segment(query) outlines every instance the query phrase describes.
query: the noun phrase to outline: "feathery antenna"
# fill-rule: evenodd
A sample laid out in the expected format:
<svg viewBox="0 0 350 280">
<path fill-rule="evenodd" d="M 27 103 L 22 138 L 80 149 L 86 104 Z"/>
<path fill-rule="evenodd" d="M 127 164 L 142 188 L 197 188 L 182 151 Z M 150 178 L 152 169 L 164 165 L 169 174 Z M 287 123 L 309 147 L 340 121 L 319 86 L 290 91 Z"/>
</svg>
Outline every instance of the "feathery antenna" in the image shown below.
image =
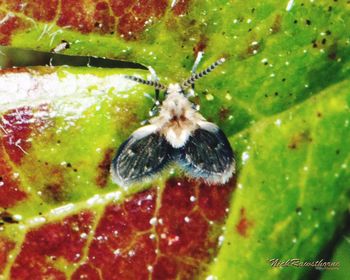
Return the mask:
<svg viewBox="0 0 350 280">
<path fill-rule="evenodd" d="M 225 58 L 221 58 L 204 70 L 198 73 L 193 73 L 191 77 L 184 81 L 181 86 L 184 88 L 186 88 L 193 84 L 197 80 L 208 74 L 212 71 L 218 66 L 225 62 Z"/>
<path fill-rule="evenodd" d="M 147 85 L 155 87 L 157 89 L 162 90 L 166 90 L 166 87 L 157 81 L 153 81 L 145 80 L 141 78 L 134 76 L 125 76 L 125 78 L 129 79 L 136 82 Z"/>
</svg>

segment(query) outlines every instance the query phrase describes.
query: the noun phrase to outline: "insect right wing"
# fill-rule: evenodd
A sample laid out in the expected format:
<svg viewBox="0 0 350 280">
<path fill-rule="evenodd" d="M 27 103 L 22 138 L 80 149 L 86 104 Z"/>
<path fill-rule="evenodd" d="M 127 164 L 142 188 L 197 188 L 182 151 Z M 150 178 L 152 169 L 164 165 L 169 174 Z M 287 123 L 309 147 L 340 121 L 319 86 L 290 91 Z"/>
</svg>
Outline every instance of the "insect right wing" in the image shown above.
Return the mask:
<svg viewBox="0 0 350 280">
<path fill-rule="evenodd" d="M 223 184 L 227 182 L 232 176 L 235 171 L 235 158 L 231 147 L 226 137 L 220 128 L 212 123 L 204 121 L 199 123 L 199 128 L 194 131 L 183 148 L 179 157 L 179 162 L 185 169 L 189 175 L 193 177 L 202 178 L 210 183 Z"/>
<path fill-rule="evenodd" d="M 113 159 L 111 168 L 112 178 L 114 182 L 122 186 L 126 186 L 132 183 L 151 177 L 162 170 L 171 160 L 171 154 L 173 150 L 171 146 L 161 134 L 157 132 L 153 125 L 148 125 L 137 130 L 121 145 L 114 159 Z"/>
</svg>

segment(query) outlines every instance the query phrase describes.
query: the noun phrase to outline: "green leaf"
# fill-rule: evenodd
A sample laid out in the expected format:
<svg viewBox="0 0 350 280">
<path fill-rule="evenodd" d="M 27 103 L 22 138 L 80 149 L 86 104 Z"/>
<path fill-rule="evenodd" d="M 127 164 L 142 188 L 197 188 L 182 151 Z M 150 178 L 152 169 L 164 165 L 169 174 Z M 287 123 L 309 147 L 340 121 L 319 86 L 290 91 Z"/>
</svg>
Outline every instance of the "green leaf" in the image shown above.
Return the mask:
<svg viewBox="0 0 350 280">
<path fill-rule="evenodd" d="M 242 155 L 242 166 L 239 175 L 238 188 L 235 193 L 226 227 L 225 242 L 215 263 L 211 266 L 211 273 L 220 279 L 224 279 L 228 272 L 235 274 L 237 279 L 255 279 L 264 274 L 264 279 L 301 279 L 306 270 L 294 267 L 284 268 L 271 268 L 270 259 L 286 260 L 296 258 L 306 261 L 316 261 L 323 247 L 332 240 L 337 224 L 341 225 L 349 207 L 349 148 L 347 144 L 350 135 L 349 128 L 349 81 L 345 81 L 328 88 L 315 97 L 278 115 L 265 119 L 233 137 L 232 141 Z"/>
</svg>

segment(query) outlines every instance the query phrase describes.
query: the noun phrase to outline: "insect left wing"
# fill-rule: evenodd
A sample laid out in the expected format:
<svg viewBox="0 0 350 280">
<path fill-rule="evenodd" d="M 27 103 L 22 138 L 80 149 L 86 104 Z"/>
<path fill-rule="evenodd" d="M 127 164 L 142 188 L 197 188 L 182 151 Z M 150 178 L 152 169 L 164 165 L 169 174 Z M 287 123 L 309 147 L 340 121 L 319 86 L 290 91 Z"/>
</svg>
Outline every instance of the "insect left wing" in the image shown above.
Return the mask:
<svg viewBox="0 0 350 280">
<path fill-rule="evenodd" d="M 172 146 L 165 140 L 165 138 L 156 131 L 154 125 L 148 125 L 137 130 L 121 145 L 115 157 L 112 162 L 111 171 L 113 181 L 122 186 L 125 186 L 152 176 L 163 169 L 171 159 Z"/>
<path fill-rule="evenodd" d="M 179 162 L 185 169 L 188 173 L 194 177 L 203 177 L 207 182 L 224 184 L 230 179 L 235 171 L 235 161 L 232 149 L 226 137 L 220 128 L 209 122 L 201 122 L 199 128 L 195 130 L 188 140 L 186 144 L 182 149 Z"/>
</svg>

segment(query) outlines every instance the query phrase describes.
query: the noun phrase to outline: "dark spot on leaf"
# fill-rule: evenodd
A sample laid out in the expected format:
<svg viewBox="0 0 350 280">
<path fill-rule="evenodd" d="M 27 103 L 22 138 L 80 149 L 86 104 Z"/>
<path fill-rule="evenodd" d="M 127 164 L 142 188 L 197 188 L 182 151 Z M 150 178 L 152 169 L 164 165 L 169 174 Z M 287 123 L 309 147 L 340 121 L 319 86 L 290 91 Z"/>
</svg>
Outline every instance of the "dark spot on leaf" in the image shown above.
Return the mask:
<svg viewBox="0 0 350 280">
<path fill-rule="evenodd" d="M 293 149 L 297 149 L 299 146 L 300 145 L 304 143 L 311 143 L 312 141 L 312 137 L 311 139 L 310 132 L 308 131 L 303 131 L 305 132 L 297 133 L 299 134 L 293 136 L 289 144 L 288 143 L 288 148 Z"/>
<path fill-rule="evenodd" d="M 337 156 L 338 155 L 340 154 L 340 150 L 338 148 L 336 151 Z"/>
<path fill-rule="evenodd" d="M 331 35 L 331 31 L 329 30 L 327 30 L 326 33 L 326 35 L 329 35 L 327 36 Z"/>
<path fill-rule="evenodd" d="M 332 60 L 336 60 L 337 56 L 336 52 L 332 52 L 328 54 L 328 58 Z"/>
<path fill-rule="evenodd" d="M 324 46 L 326 43 L 326 38 L 323 38 L 321 42 Z"/>
<path fill-rule="evenodd" d="M 239 234 L 244 237 L 247 237 L 248 235 L 248 230 L 252 225 L 253 227 L 253 222 L 249 221 L 246 216 L 246 213 L 245 208 L 241 208 L 240 211 L 240 219 L 238 223 L 236 225 L 236 229 L 238 233 Z"/>
<path fill-rule="evenodd" d="M 322 117 L 322 113 L 321 112 L 317 112 L 317 117 L 321 118 Z"/>
<path fill-rule="evenodd" d="M 294 20 L 294 24 L 297 24 L 299 22 L 296 20 Z"/>
<path fill-rule="evenodd" d="M 52 183 L 50 184 L 46 184 L 42 190 L 42 196 L 45 201 L 53 203 L 59 203 L 65 201 L 67 198 L 67 194 L 65 190 L 63 188 L 61 184 L 56 183 Z"/>
<path fill-rule="evenodd" d="M 219 115 L 221 121 L 223 121 L 227 120 L 230 114 L 230 109 L 225 107 L 221 107 L 223 108 L 220 108 Z"/>
<path fill-rule="evenodd" d="M 302 206 L 301 208 L 300 206 L 295 209 L 295 210 L 297 214 L 301 214 L 302 210 Z"/>
<path fill-rule="evenodd" d="M 199 41 L 193 49 L 194 53 L 194 57 L 196 57 L 198 53 L 198 52 L 203 51 L 204 51 L 207 46 L 208 41 L 208 37 L 206 35 L 202 34 L 201 33 Z"/>
<path fill-rule="evenodd" d="M 336 60 L 337 58 L 337 44 L 333 44 L 329 47 L 328 52 L 328 58 L 331 60 Z"/>
<path fill-rule="evenodd" d="M 280 15 L 276 15 L 275 19 L 271 27 L 271 33 L 274 34 L 280 32 L 281 28 L 282 16 Z"/>
<path fill-rule="evenodd" d="M 114 150 L 109 148 L 105 151 L 104 156 L 102 160 L 98 165 L 97 175 L 96 180 L 97 185 L 101 187 L 105 187 L 106 186 L 109 175 L 110 170 L 110 166 Z"/>
<path fill-rule="evenodd" d="M 305 21 L 307 25 L 311 25 L 311 21 L 312 20 L 306 19 L 306 21 Z"/>
<path fill-rule="evenodd" d="M 328 12 L 331 12 L 332 10 L 332 6 L 329 6 L 328 8 Z"/>
<path fill-rule="evenodd" d="M 257 52 L 261 50 L 261 47 L 260 42 L 256 44 L 250 44 L 246 50 L 246 52 L 241 54 L 240 56 L 242 60 L 243 59 L 249 57 L 253 55 L 257 54 Z"/>
</svg>

